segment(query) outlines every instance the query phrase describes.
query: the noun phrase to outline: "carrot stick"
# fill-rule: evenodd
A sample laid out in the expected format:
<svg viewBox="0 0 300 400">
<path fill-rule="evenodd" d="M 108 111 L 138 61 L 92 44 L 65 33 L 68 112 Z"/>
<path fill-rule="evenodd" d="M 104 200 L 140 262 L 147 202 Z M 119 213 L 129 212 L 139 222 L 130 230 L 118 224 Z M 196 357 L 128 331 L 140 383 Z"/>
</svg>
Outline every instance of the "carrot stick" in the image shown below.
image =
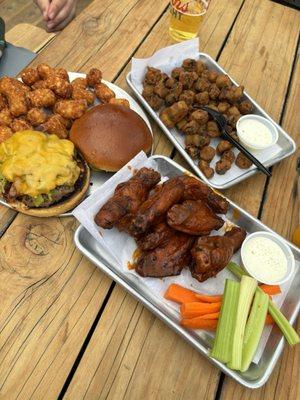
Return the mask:
<svg viewBox="0 0 300 400">
<path fill-rule="evenodd" d="M 279 285 L 269 285 L 264 284 L 260 285 L 260 287 L 266 294 L 271 295 L 276 295 L 281 293 L 281 290 Z"/>
<path fill-rule="evenodd" d="M 197 318 L 186 319 L 182 319 L 181 321 L 181 325 L 186 328 L 195 329 L 215 330 L 217 325 L 217 323 L 218 321 L 214 319 L 204 319 L 200 317 L 195 317 Z"/>
<path fill-rule="evenodd" d="M 180 308 L 182 318 L 192 318 L 203 315 L 212 313 L 219 312 L 221 307 L 221 302 L 217 303 L 208 303 L 194 302 L 191 302 L 187 303 L 183 303 Z"/>
<path fill-rule="evenodd" d="M 199 300 L 196 297 L 196 293 L 192 291 L 177 284 L 171 284 L 168 288 L 164 295 L 164 297 L 168 300 L 169 300 L 182 304 L 182 303 L 191 302 L 195 302 Z"/>
<path fill-rule="evenodd" d="M 222 296 L 220 295 L 212 295 L 196 294 L 196 297 L 199 301 L 207 303 L 214 303 L 221 302 L 222 300 Z"/>
<path fill-rule="evenodd" d="M 199 316 L 199 318 L 205 319 L 218 320 L 220 312 L 214 312 L 216 313 L 212 313 Z"/>
<path fill-rule="evenodd" d="M 265 322 L 265 325 L 271 325 L 275 323 L 275 322 L 271 315 L 269 314 L 267 314 Z"/>
</svg>

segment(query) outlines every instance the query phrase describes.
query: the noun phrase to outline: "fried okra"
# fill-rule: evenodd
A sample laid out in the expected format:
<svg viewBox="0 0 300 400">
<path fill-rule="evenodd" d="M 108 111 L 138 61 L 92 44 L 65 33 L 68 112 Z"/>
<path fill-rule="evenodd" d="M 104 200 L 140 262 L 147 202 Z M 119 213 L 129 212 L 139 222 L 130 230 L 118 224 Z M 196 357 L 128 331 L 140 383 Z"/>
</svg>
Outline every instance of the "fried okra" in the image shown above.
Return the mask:
<svg viewBox="0 0 300 400">
<path fill-rule="evenodd" d="M 197 146 L 193 145 L 187 145 L 185 148 L 186 151 L 192 159 L 197 159 L 199 156 L 199 148 Z"/>
<path fill-rule="evenodd" d="M 194 100 L 195 94 L 192 90 L 185 90 L 180 94 L 179 99 L 180 100 L 185 101 L 187 105 L 192 105 Z"/>
<path fill-rule="evenodd" d="M 206 79 L 201 77 L 199 78 L 198 78 L 194 85 L 194 89 L 199 92 L 206 92 L 208 91 L 210 86 L 210 82 Z"/>
<path fill-rule="evenodd" d="M 252 112 L 253 110 L 253 106 L 249 100 L 243 100 L 238 106 L 238 108 L 241 114 L 248 114 Z"/>
<path fill-rule="evenodd" d="M 159 96 L 159 97 L 164 99 L 169 93 L 171 91 L 165 85 L 163 80 L 160 80 L 154 87 L 154 93 Z"/>
<path fill-rule="evenodd" d="M 228 150 L 224 152 L 221 157 L 222 159 L 226 159 L 230 161 L 232 165 L 233 161 L 234 163 L 235 157 L 234 152 L 232 150 Z"/>
<path fill-rule="evenodd" d="M 214 169 L 210 167 L 208 162 L 204 160 L 200 159 L 202 160 L 199 160 L 198 166 L 200 170 L 205 176 L 208 179 L 212 178 L 214 174 Z"/>
<path fill-rule="evenodd" d="M 240 152 L 237 156 L 235 163 L 239 168 L 243 169 L 247 169 L 251 167 L 253 163 L 252 162 L 251 160 L 247 158 L 244 154 Z"/>
<path fill-rule="evenodd" d="M 216 84 L 219 89 L 220 89 L 231 86 L 233 84 L 228 76 L 229 75 L 224 74 L 220 74 L 216 79 Z"/>
<path fill-rule="evenodd" d="M 195 59 L 188 58 L 183 61 L 182 66 L 185 70 L 190 72 L 192 71 L 196 71 L 197 67 L 197 63 Z"/>
<path fill-rule="evenodd" d="M 221 140 L 218 144 L 216 150 L 218 152 L 216 153 L 220 155 L 229 150 L 232 148 L 232 144 L 228 141 L 226 140 Z"/>
<path fill-rule="evenodd" d="M 198 147 L 200 149 L 206 146 L 210 143 L 210 138 L 202 135 L 196 134 L 194 135 L 187 135 L 185 138 L 185 142 L 186 146 L 191 145 Z"/>
<path fill-rule="evenodd" d="M 199 105 L 206 105 L 208 104 L 210 100 L 208 92 L 200 92 L 202 93 L 197 93 L 194 98 L 194 104 Z"/>
<path fill-rule="evenodd" d="M 199 155 L 199 157 L 203 160 L 207 162 L 211 162 L 214 157 L 216 153 L 216 151 L 213 147 L 209 146 L 205 146 L 200 150 Z"/>
<path fill-rule="evenodd" d="M 176 80 L 178 80 L 181 73 L 185 71 L 184 70 L 182 67 L 176 67 L 178 68 L 174 68 L 171 73 L 171 77 Z"/>
<path fill-rule="evenodd" d="M 231 163 L 228 159 L 222 158 L 216 163 L 215 169 L 216 173 L 220 175 L 224 175 L 231 167 Z"/>
<path fill-rule="evenodd" d="M 152 85 L 156 85 L 161 79 L 162 73 L 160 70 L 153 67 L 147 67 L 147 71 L 145 75 L 144 82 L 147 84 Z"/>
<path fill-rule="evenodd" d="M 215 100 L 219 97 L 220 93 L 220 89 L 217 86 L 217 85 L 213 83 L 214 84 L 211 84 L 208 91 L 210 99 Z"/>
<path fill-rule="evenodd" d="M 220 132 L 217 123 L 214 121 L 208 121 L 207 126 L 207 132 L 209 136 L 213 138 L 218 137 L 219 137 L 221 133 Z"/>
<path fill-rule="evenodd" d="M 188 112 L 188 108 L 187 104 L 183 101 L 178 101 L 180 102 L 175 103 L 171 106 L 166 108 L 160 113 L 160 117 L 162 121 L 167 127 L 172 128 L 176 125 L 175 124 L 186 116 Z"/>
<path fill-rule="evenodd" d="M 186 135 L 194 135 L 198 133 L 199 133 L 199 124 L 194 120 L 192 120 L 188 122 L 181 128 L 182 132 Z"/>
<path fill-rule="evenodd" d="M 227 112 L 227 111 L 230 107 L 230 104 L 227 102 L 220 102 L 217 107 L 219 112 L 223 114 Z"/>
<path fill-rule="evenodd" d="M 179 82 L 181 83 L 184 90 L 190 89 L 192 88 L 194 83 L 198 78 L 198 76 L 196 72 L 191 72 L 183 71 L 185 72 L 181 72 L 179 76 Z"/>
<path fill-rule="evenodd" d="M 192 112 L 190 116 L 191 120 L 195 120 L 199 125 L 203 125 L 207 123 L 209 119 L 209 116 L 207 112 L 203 110 L 197 110 L 193 112 Z"/>
</svg>

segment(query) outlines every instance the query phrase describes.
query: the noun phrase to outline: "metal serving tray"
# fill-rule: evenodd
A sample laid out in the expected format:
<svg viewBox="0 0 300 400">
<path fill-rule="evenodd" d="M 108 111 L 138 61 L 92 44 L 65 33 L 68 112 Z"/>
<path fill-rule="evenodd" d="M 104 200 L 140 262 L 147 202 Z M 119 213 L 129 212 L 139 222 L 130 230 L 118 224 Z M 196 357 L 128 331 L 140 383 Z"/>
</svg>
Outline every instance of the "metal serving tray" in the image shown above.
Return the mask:
<svg viewBox="0 0 300 400">
<path fill-rule="evenodd" d="M 212 362 L 228 375 L 243 385 L 250 388 L 257 388 L 263 385 L 269 377 L 284 347 L 284 339 L 278 329 L 273 328 L 262 356 L 258 364 L 251 364 L 250 369 L 244 373 L 239 373 L 230 369 L 216 360 L 209 357 L 209 350 L 211 347 L 211 337 L 206 331 L 197 331 L 187 330 L 180 326 L 178 315 L 159 298 L 155 296 L 147 286 L 143 285 L 143 281 L 132 274 L 127 273 L 113 262 L 105 249 L 80 225 L 75 234 L 75 243 L 79 250 L 96 265 L 111 278 L 123 287 L 146 307 Z M 297 273 L 290 289 L 281 308 L 290 323 L 294 323 L 298 314 L 300 306 L 299 294 L 300 290 L 300 252 L 292 243 L 287 242 L 295 256 Z M 249 233 L 257 231 L 273 231 L 229 200 L 230 204 L 230 208 L 227 214 L 228 219 L 245 228 Z M 167 157 L 161 156 L 151 156 L 157 163 L 159 172 L 164 176 L 173 177 L 187 172 L 184 168 Z"/>
<path fill-rule="evenodd" d="M 184 145 L 184 136 L 176 129 L 170 129 L 166 127 L 160 119 L 158 113 L 151 108 L 147 102 L 142 96 L 138 89 L 133 83 L 131 77 L 131 72 L 128 72 L 126 79 L 128 84 L 144 107 L 160 127 L 169 139 L 201 179 L 213 187 L 219 189 L 223 189 L 228 188 L 255 174 L 259 170 L 254 166 L 253 166 L 247 170 L 243 170 L 233 165 L 231 169 L 224 175 L 218 177 L 215 173 L 215 177 L 209 180 L 207 179 L 197 166 L 197 162 L 192 159 L 185 150 Z M 280 148 L 278 154 L 268 157 L 267 155 L 267 160 L 262 163 L 268 167 L 280 161 L 294 153 L 296 149 L 296 145 L 294 141 L 269 115 L 244 91 L 244 96 L 253 104 L 254 108 L 253 113 L 264 117 L 268 119 L 277 127 L 279 136 L 277 144 Z M 208 55 L 204 53 L 199 53 L 199 57 L 208 67 L 208 68 L 228 75 L 226 71 L 214 60 Z M 232 176 L 231 171 L 233 168 L 237 168 L 236 176 Z M 215 148 L 217 139 L 213 139 L 212 143 Z M 234 85 L 238 86 L 238 84 L 229 76 Z M 219 182 L 213 182 L 213 180 L 217 181 Z"/>
</svg>

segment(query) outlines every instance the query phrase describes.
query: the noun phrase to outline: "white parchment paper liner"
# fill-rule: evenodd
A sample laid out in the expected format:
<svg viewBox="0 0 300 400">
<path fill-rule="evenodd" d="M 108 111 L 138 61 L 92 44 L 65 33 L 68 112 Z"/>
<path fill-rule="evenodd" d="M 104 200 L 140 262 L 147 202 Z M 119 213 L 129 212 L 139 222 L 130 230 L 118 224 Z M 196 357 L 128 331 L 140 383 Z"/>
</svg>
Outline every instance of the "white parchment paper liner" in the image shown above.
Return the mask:
<svg viewBox="0 0 300 400">
<path fill-rule="evenodd" d="M 74 209 L 73 214 L 95 239 L 107 252 L 111 258 L 110 262 L 129 274 L 133 274 L 145 285 L 150 289 L 151 293 L 156 295 L 163 302 L 169 307 L 172 312 L 176 311 L 179 319 L 179 307 L 174 303 L 163 298 L 163 294 L 171 283 L 176 283 L 196 291 L 207 294 L 220 294 L 224 292 L 225 278 L 234 279 L 233 275 L 226 269 L 222 271 L 215 277 L 201 283 L 192 277 L 188 269 L 183 270 L 179 276 L 171 277 L 167 277 L 162 279 L 152 278 L 142 278 L 133 270 L 128 270 L 128 263 L 132 261 L 132 255 L 136 247 L 135 241 L 128 234 L 119 232 L 117 229 L 105 230 L 97 226 L 94 221 L 94 217 L 103 204 L 113 195 L 115 188 L 118 184 L 127 180 L 131 177 L 134 170 L 144 167 L 149 167 L 158 170 L 156 162 L 152 159 L 147 158 L 146 154 L 141 152 L 125 166 L 106 182 L 97 190 Z M 254 359 L 254 362 L 258 364 L 271 331 L 271 327 L 265 327 L 260 344 Z M 279 296 L 274 296 L 274 300 L 278 306 L 281 306 L 291 285 L 293 279 L 281 286 L 282 292 Z M 227 221 L 219 232 L 213 231 L 211 235 L 223 234 L 226 228 L 232 223 L 222 216 Z M 240 255 L 237 252 L 231 259 L 241 265 Z M 166 177 L 162 177 L 162 181 L 166 180 Z"/>
</svg>

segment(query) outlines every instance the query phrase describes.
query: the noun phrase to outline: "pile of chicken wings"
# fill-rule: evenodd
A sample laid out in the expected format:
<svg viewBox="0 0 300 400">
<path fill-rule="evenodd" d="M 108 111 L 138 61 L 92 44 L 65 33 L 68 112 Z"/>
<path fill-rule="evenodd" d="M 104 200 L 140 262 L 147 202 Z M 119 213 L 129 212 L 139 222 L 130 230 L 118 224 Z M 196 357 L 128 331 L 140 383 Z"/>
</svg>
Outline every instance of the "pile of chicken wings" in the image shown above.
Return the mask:
<svg viewBox="0 0 300 400">
<path fill-rule="evenodd" d="M 116 188 L 113 195 L 101 208 L 95 216 L 95 223 L 106 230 L 114 227 L 129 234 L 135 238 L 138 248 L 137 255 L 134 264 L 136 272 L 143 277 L 161 277 L 179 275 L 184 267 L 189 267 L 194 278 L 201 282 L 215 275 L 225 267 L 233 255 L 240 247 L 246 235 L 245 230 L 239 227 L 234 227 L 223 236 L 209 236 L 211 231 L 220 229 L 225 222 L 219 214 L 226 214 L 229 204 L 227 200 L 215 192 L 208 186 L 192 176 L 184 175 L 174 177 L 161 184 L 161 176 L 157 171 L 144 167 L 139 170 L 127 181 L 119 184 Z"/>
</svg>

